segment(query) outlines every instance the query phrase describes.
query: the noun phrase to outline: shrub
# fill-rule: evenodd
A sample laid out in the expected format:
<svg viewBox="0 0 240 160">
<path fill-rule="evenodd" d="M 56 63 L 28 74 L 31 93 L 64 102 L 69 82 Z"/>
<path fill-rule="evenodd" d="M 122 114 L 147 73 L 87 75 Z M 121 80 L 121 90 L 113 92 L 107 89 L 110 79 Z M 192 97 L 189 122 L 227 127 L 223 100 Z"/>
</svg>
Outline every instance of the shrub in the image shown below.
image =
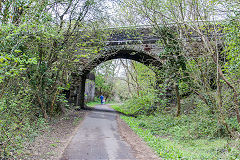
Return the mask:
<svg viewBox="0 0 240 160">
<path fill-rule="evenodd" d="M 0 159 L 15 159 L 20 156 L 23 146 L 22 146 L 25 141 L 33 138 L 36 136 L 37 131 L 46 126 L 46 120 L 40 117 L 40 113 L 41 111 L 36 108 L 31 102 L 32 98 L 32 94 L 30 94 L 30 90 L 25 88 L 18 93 L 14 94 L 13 93 L 5 94 L 0 100 L 0 140 L 1 144 L 0 153 Z"/>
<path fill-rule="evenodd" d="M 145 114 L 145 115 L 153 113 L 153 111 L 157 109 L 158 108 L 154 106 L 157 99 L 156 94 L 150 94 L 152 93 L 144 94 L 144 91 L 141 91 L 143 92 L 139 95 L 140 96 L 136 95 L 132 98 L 128 100 L 122 105 L 120 107 L 124 113 L 126 113 L 132 115 L 140 115 Z"/>
</svg>

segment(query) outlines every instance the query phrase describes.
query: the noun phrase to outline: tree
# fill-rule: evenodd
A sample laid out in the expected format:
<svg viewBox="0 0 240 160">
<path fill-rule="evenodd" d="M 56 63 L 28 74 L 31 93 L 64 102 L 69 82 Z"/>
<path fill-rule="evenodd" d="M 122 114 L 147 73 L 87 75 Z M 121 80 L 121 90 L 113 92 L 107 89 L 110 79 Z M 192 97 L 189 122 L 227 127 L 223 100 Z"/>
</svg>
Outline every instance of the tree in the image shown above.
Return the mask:
<svg viewBox="0 0 240 160">
<path fill-rule="evenodd" d="M 62 91 L 69 88 L 71 79 L 71 73 L 77 70 L 77 66 L 74 61 L 76 58 L 76 53 L 73 51 L 77 44 L 81 46 L 87 43 L 76 36 L 71 36 L 80 30 L 88 29 L 92 28 L 91 24 L 95 23 L 100 25 L 101 20 L 99 16 L 91 17 L 96 14 L 95 7 L 102 5 L 98 2 L 90 0 L 83 1 L 71 0 L 65 0 L 55 1 L 57 0 L 44 1 L 30 0 L 32 1 L 13 0 L 5 1 L 0 1 L 0 63 L 1 67 L 0 76 L 0 110 L 1 114 L 0 119 L 1 124 L 0 129 L 0 138 L 1 144 L 0 155 L 0 159 L 20 159 L 18 149 L 21 149 L 23 142 L 31 133 L 35 129 L 41 126 L 35 126 L 40 122 L 45 121 L 41 118 L 44 117 L 46 121 L 56 113 L 67 107 L 66 98 L 62 95 Z"/>
<path fill-rule="evenodd" d="M 224 105 L 228 103 L 221 98 L 221 87 L 227 86 L 232 90 L 227 91 L 233 93 L 234 104 L 231 104 L 234 108 L 237 121 L 239 126 L 240 119 L 239 117 L 238 90 L 234 81 L 227 78 L 229 74 L 223 70 L 224 61 L 221 61 L 220 57 L 224 57 L 225 53 L 220 55 L 220 53 L 225 46 L 223 45 L 221 36 L 222 30 L 225 26 L 224 24 L 219 22 L 218 19 L 223 20 L 228 14 L 232 16 L 234 9 L 235 11 L 238 7 L 235 1 L 231 3 L 227 1 L 187 1 L 183 0 L 177 1 L 172 0 L 168 1 L 156 0 L 150 1 L 142 0 L 140 1 L 133 0 L 129 1 L 123 1 L 124 6 L 133 13 L 137 13 L 138 17 L 145 20 L 144 23 L 149 24 L 155 29 L 157 34 L 161 37 L 162 41 L 166 38 L 165 34 L 160 31 L 164 27 L 172 30 L 172 33 L 177 33 L 177 40 L 183 43 L 180 45 L 182 51 L 180 55 L 184 57 L 187 67 L 188 65 L 187 71 L 192 84 L 190 93 L 196 93 L 202 101 L 203 100 L 209 107 L 213 115 L 215 110 L 219 115 L 219 120 L 226 128 L 231 135 L 233 134 L 229 128 L 229 126 L 225 121 L 227 112 Z M 219 16 L 222 12 L 224 12 L 226 16 L 220 17 Z M 162 46 L 167 47 L 169 40 Z M 174 56 L 178 56 L 176 52 L 172 52 Z M 174 46 L 171 46 L 170 49 L 174 49 Z M 185 76 L 179 79 L 183 80 Z M 180 75 L 183 73 L 181 70 Z M 235 4 L 234 8 L 232 4 Z"/>
</svg>

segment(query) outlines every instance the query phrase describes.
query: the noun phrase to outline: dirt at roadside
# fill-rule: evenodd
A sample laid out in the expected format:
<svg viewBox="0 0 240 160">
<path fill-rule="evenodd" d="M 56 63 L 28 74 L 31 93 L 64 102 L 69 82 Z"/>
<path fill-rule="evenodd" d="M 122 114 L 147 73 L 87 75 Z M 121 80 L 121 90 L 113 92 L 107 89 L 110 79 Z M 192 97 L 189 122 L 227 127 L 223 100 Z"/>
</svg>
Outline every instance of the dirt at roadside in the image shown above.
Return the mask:
<svg viewBox="0 0 240 160">
<path fill-rule="evenodd" d="M 40 160 L 58 160 L 60 155 L 61 155 L 68 143 L 71 139 L 77 129 L 86 115 L 86 111 L 70 111 L 70 112 L 63 116 L 56 119 L 50 123 L 49 128 L 42 132 L 34 141 L 35 142 L 31 142 L 25 146 L 26 150 L 24 151 L 26 154 L 26 158 L 23 159 Z"/>
<path fill-rule="evenodd" d="M 120 134 L 129 145 L 130 143 L 130 145 L 135 152 L 136 159 L 141 160 L 159 160 L 162 158 L 159 158 L 149 146 L 135 133 L 134 132 L 118 115 L 117 119 L 118 127 Z"/>
</svg>

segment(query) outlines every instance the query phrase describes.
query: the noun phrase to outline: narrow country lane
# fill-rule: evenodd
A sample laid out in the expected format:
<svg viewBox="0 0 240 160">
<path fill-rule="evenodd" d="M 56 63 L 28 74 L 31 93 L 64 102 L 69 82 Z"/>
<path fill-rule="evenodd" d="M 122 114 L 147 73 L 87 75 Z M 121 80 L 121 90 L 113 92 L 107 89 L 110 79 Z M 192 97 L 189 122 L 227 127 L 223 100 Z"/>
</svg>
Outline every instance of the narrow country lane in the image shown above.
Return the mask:
<svg viewBox="0 0 240 160">
<path fill-rule="evenodd" d="M 62 155 L 61 160 L 92 160 L 109 159 L 113 160 L 114 159 L 135 159 L 134 152 L 131 148 L 130 145 L 125 142 L 121 137 L 119 133 L 116 119 L 117 117 L 117 113 L 115 113 L 113 109 L 111 109 L 106 105 L 99 105 L 94 108 L 97 110 L 90 111 L 78 129 L 75 136 L 74 136 Z"/>
</svg>

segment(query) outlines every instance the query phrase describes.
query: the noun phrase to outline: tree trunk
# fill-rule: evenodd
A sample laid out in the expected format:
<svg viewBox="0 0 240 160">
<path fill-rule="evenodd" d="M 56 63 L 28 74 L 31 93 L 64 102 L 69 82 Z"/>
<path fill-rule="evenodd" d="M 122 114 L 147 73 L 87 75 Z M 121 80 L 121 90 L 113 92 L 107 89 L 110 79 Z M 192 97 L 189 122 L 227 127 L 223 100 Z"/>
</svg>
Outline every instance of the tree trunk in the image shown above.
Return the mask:
<svg viewBox="0 0 240 160">
<path fill-rule="evenodd" d="M 228 86 L 233 90 L 234 96 L 234 101 L 237 120 L 239 125 L 240 125 L 240 116 L 239 109 L 238 94 L 236 88 L 227 80 L 222 71 L 221 67 L 217 62 L 217 59 L 214 55 L 212 56 L 215 63 L 217 63 L 217 65 L 218 70 L 219 74 Z"/>
<path fill-rule="evenodd" d="M 54 106 L 56 99 L 57 95 L 59 94 L 59 90 L 57 88 L 57 91 L 56 91 L 52 100 L 51 106 L 50 109 L 50 114 L 53 115 L 54 107 Z"/>
<path fill-rule="evenodd" d="M 177 109 L 176 116 L 178 117 L 179 116 L 181 111 L 181 107 L 180 98 L 178 85 L 176 83 L 175 88 L 177 100 Z"/>
<path fill-rule="evenodd" d="M 221 114 L 219 118 L 221 123 L 225 126 L 227 131 L 232 138 L 233 136 L 233 134 L 229 128 L 229 127 L 225 120 L 225 116 L 222 109 L 222 99 L 221 90 L 221 86 L 219 76 L 218 74 L 217 79 L 217 103 L 218 103 L 217 105 L 219 109 L 220 113 Z"/>
<path fill-rule="evenodd" d="M 236 89 L 227 79 L 224 75 L 222 71 L 221 66 L 218 62 L 218 56 L 215 56 L 217 55 L 213 53 L 215 53 L 209 41 L 206 37 L 205 38 L 202 32 L 201 32 L 199 28 L 197 28 L 197 31 L 201 36 L 205 45 L 207 48 L 210 54 L 211 52 L 212 54 L 212 58 L 215 63 L 216 63 L 218 72 L 221 77 L 229 87 L 233 90 L 234 96 L 234 106 L 236 113 L 237 120 L 239 125 L 240 125 L 240 115 L 238 98 L 238 94 Z"/>
<path fill-rule="evenodd" d="M 47 116 L 46 108 L 39 95 L 38 96 L 38 92 L 36 95 L 39 103 L 41 107 L 42 112 L 45 119 L 48 119 L 48 114 Z"/>
<path fill-rule="evenodd" d="M 77 100 L 76 105 L 81 107 L 83 110 L 85 106 L 84 104 L 85 92 L 85 88 L 86 76 L 82 75 L 80 78 L 80 82 L 77 93 Z"/>
</svg>

